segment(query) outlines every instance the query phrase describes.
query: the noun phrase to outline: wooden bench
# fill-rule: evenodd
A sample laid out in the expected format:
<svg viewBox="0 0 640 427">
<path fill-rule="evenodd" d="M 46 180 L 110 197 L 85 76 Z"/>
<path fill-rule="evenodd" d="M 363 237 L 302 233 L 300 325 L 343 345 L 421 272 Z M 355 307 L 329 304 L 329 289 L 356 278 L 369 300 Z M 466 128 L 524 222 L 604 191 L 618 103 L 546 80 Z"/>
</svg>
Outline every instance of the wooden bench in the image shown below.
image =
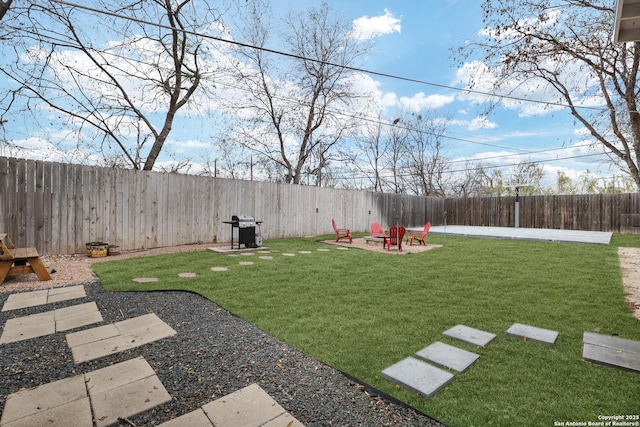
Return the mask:
<svg viewBox="0 0 640 427">
<path fill-rule="evenodd" d="M 11 240 L 6 233 L 0 233 L 0 283 L 1 285 L 8 276 L 12 276 L 35 273 L 40 281 L 47 281 L 52 279 L 49 273 L 42 262 L 38 253 L 34 247 L 22 248 L 16 248 Z"/>
</svg>

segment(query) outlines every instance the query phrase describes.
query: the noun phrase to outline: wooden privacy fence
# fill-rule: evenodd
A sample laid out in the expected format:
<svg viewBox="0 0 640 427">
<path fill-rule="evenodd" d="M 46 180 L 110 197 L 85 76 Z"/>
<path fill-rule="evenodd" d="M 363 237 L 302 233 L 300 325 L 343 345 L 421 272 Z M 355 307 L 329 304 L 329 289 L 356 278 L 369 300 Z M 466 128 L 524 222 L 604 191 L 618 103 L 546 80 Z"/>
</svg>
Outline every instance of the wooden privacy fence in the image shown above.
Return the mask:
<svg viewBox="0 0 640 427">
<path fill-rule="evenodd" d="M 519 201 L 519 226 L 525 228 L 541 228 L 614 232 L 640 234 L 640 193 L 626 194 L 562 195 L 536 196 L 520 196 Z M 478 226 L 515 227 L 516 197 L 487 197 L 485 198 L 448 199 L 445 204 L 447 224 Z"/>
<path fill-rule="evenodd" d="M 421 228 L 427 220 L 436 225 L 514 226 L 515 197 L 446 199 L 274 183 L 257 182 L 112 168 L 105 168 L 0 157 L 0 232 L 7 232 L 18 247 L 35 246 L 41 254 L 65 254 L 84 253 L 86 243 L 100 241 L 119 246 L 121 250 L 129 250 L 198 243 L 230 242 L 232 228 L 225 223 L 235 214 L 250 215 L 263 222 L 261 229 L 263 239 L 332 234 L 331 219 L 355 232 L 368 231 L 371 222 L 379 221 L 386 227 L 395 224 Z M 640 232 L 640 194 L 581 196 L 540 196 L 520 198 L 520 226 L 627 232 Z"/>
<path fill-rule="evenodd" d="M 331 219 L 335 218 L 341 227 L 350 227 L 354 232 L 367 230 L 371 221 L 380 221 L 387 225 L 394 221 L 413 226 L 443 213 L 443 200 L 277 183 L 256 182 L 124 169 L 95 167 L 0 157 L 0 232 L 7 232 L 17 246 L 36 246 L 40 254 L 72 254 L 85 252 L 86 243 L 100 241 L 119 246 L 120 250 L 128 250 L 197 243 L 230 242 L 231 226 L 222 223 L 236 214 L 250 215 L 263 222 L 261 229 L 263 239 L 332 234 Z"/>
</svg>

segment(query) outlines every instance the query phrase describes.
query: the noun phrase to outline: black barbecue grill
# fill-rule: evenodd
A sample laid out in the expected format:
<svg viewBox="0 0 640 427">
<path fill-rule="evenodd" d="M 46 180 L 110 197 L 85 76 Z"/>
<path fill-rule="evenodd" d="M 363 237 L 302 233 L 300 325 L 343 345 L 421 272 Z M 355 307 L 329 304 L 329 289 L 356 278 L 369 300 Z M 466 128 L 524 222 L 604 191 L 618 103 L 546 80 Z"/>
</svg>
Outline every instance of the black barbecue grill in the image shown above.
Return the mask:
<svg viewBox="0 0 640 427">
<path fill-rule="evenodd" d="M 234 249 L 236 242 L 238 250 L 243 243 L 246 248 L 255 248 L 260 247 L 262 243 L 259 228 L 262 221 L 256 221 L 254 217 L 247 215 L 233 215 L 231 221 L 224 221 L 224 223 L 230 224 L 232 228 L 231 239 L 231 248 Z M 256 233 L 256 228 L 259 231 Z"/>
</svg>

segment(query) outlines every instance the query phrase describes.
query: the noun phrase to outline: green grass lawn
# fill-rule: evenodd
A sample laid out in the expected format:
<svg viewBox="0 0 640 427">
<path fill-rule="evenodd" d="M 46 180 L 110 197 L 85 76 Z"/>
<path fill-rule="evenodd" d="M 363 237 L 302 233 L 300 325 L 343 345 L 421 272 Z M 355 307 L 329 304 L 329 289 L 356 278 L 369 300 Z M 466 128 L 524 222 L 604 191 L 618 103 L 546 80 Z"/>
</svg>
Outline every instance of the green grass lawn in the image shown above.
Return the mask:
<svg viewBox="0 0 640 427">
<path fill-rule="evenodd" d="M 640 341 L 640 324 L 631 314 L 625 303 L 616 246 L 640 246 L 640 236 L 614 236 L 611 246 L 567 244 L 430 235 L 427 243 L 444 245 L 439 249 L 401 256 L 354 249 L 344 251 L 309 238 L 267 241 L 273 260 L 242 256 L 232 257 L 208 251 L 158 256 L 94 264 L 93 268 L 107 290 L 137 290 L 184 289 L 199 293 L 278 338 L 328 364 L 402 400 L 450 426 L 500 426 L 529 425 L 553 426 L 555 421 L 598 421 L 598 415 L 637 414 L 640 410 L 640 374 L 582 361 L 582 332 L 600 328 L 601 333 Z M 480 360 L 464 374 L 456 374 L 453 383 L 428 400 L 396 386 L 380 377 L 383 369 L 438 340 L 480 354 Z M 444 337 L 441 333 L 459 323 L 496 334 L 496 340 L 482 350 Z M 516 322 L 559 331 L 557 343 L 552 346 L 506 337 L 505 331 Z M 160 277 L 158 283 L 134 284 L 132 278 L 142 276 Z M 185 279 L 176 277 L 181 272 L 197 272 L 197 278 Z M 211 272 L 213 266 L 228 266 L 227 272 Z M 255 265 L 239 265 L 240 261 L 254 261 Z M 281 253 L 296 253 L 295 257 L 285 257 Z M 330 252 L 316 251 L 327 247 Z"/>
</svg>

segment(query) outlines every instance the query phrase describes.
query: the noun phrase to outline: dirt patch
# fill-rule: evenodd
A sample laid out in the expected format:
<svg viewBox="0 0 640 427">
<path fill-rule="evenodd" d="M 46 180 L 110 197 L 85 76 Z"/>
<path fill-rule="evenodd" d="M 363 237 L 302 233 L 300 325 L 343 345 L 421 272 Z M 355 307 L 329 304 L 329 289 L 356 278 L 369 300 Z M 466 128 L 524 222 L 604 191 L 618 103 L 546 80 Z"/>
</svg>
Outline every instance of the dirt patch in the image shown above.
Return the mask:
<svg viewBox="0 0 640 427">
<path fill-rule="evenodd" d="M 623 281 L 624 293 L 626 302 L 629 308 L 635 317 L 640 321 L 640 248 L 624 248 L 620 247 L 618 251 Z"/>
</svg>

